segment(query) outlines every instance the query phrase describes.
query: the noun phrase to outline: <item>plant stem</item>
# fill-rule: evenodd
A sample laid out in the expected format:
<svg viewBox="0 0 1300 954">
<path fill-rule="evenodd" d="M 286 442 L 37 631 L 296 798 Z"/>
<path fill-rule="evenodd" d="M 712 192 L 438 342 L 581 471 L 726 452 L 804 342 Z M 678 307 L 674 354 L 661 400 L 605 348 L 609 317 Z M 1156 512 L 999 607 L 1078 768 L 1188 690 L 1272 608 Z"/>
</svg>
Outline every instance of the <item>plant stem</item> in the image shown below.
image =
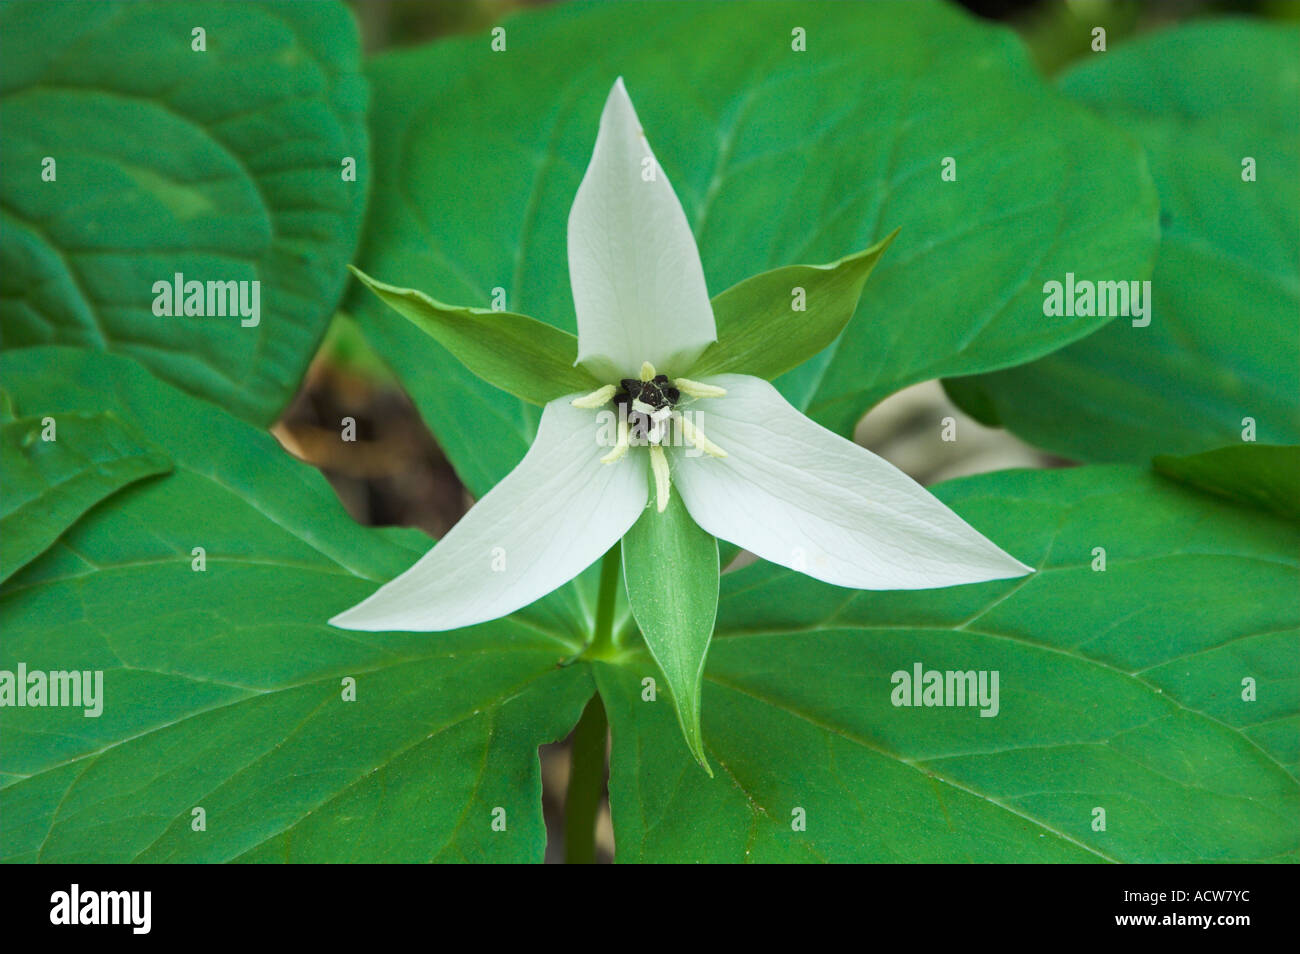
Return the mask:
<svg viewBox="0 0 1300 954">
<path fill-rule="evenodd" d="M 616 649 L 613 639 L 613 621 L 616 601 L 621 574 L 621 546 L 617 542 L 606 554 L 602 560 L 596 616 L 593 636 L 584 655 L 588 658 L 601 659 L 609 658 Z"/>
<path fill-rule="evenodd" d="M 607 719 L 600 695 L 596 693 L 588 702 L 574 731 L 571 749 L 571 765 L 565 807 L 565 863 L 588 864 L 595 862 L 595 828 L 604 790 L 606 774 Z M 616 543 L 602 559 L 594 632 L 583 656 L 589 659 L 607 659 L 617 650 L 613 638 L 613 621 L 621 573 L 621 545 Z"/>
<path fill-rule="evenodd" d="M 601 699 L 598 692 L 588 702 L 574 732 L 572 744 L 570 774 L 565 806 L 565 862 L 572 864 L 590 864 L 595 862 L 595 838 L 596 822 L 604 791 L 607 720 Z"/>
</svg>

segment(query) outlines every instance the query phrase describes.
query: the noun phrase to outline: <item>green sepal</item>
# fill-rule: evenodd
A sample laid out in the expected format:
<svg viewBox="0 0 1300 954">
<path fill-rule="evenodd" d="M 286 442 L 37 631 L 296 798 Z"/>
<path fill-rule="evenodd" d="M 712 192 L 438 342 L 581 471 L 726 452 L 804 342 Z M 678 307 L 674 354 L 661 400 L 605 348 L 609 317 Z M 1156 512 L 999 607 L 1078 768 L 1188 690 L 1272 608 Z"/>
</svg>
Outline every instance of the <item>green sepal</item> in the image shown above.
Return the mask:
<svg viewBox="0 0 1300 954">
<path fill-rule="evenodd" d="M 625 584 L 632 613 L 651 653 L 667 680 L 682 733 L 692 754 L 709 775 L 713 774 L 704 753 L 701 728 L 702 673 L 717 614 L 720 572 L 717 540 L 697 525 L 687 511 L 678 494 L 672 494 L 662 514 L 650 505 L 623 538 L 622 554 Z"/>
<path fill-rule="evenodd" d="M 854 315 L 864 284 L 881 256 L 899 233 L 897 228 L 889 236 L 865 250 L 824 265 L 794 265 L 767 271 L 750 277 L 712 298 L 718 340 L 699 357 L 686 376 L 695 378 L 725 373 L 743 373 L 770 380 L 819 354 L 837 338 Z M 795 289 L 802 289 L 802 310 L 796 309 Z"/>
<path fill-rule="evenodd" d="M 419 291 L 387 284 L 371 278 L 354 266 L 348 266 L 355 276 L 386 304 L 436 340 L 478 377 L 525 401 L 541 406 L 567 394 L 591 392 L 601 384 L 573 363 L 577 353 L 577 337 L 529 316 L 485 309 L 449 305 L 433 299 Z"/>
</svg>

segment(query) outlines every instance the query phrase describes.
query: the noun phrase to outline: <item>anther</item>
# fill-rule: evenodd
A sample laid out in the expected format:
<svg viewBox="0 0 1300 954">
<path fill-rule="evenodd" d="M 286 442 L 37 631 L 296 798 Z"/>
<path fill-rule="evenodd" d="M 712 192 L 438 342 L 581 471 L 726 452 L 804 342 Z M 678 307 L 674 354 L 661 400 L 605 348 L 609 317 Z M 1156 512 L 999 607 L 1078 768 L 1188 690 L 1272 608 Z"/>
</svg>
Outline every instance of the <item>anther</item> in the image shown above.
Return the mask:
<svg viewBox="0 0 1300 954">
<path fill-rule="evenodd" d="M 608 464 L 618 461 L 627 453 L 629 446 L 629 425 L 625 416 L 620 415 L 617 440 L 614 448 L 600 459 L 601 463 Z"/>
<path fill-rule="evenodd" d="M 655 481 L 657 502 L 657 511 L 661 513 L 666 509 L 671 491 L 669 465 L 663 448 L 656 444 L 649 447 L 650 460 Z"/>
<path fill-rule="evenodd" d="M 687 441 L 704 453 L 717 458 L 724 458 L 728 456 L 726 452 L 707 438 L 695 425 L 683 415 L 678 415 L 681 425 L 683 435 Z"/>
<path fill-rule="evenodd" d="M 592 409 L 600 407 L 609 402 L 617 392 L 617 388 L 613 385 L 605 385 L 587 395 L 573 399 L 570 404 L 574 407 L 584 409 Z"/>
<path fill-rule="evenodd" d="M 715 398 L 725 396 L 727 390 L 723 388 L 683 378 L 676 378 L 673 383 L 682 393 L 694 398 Z"/>
</svg>

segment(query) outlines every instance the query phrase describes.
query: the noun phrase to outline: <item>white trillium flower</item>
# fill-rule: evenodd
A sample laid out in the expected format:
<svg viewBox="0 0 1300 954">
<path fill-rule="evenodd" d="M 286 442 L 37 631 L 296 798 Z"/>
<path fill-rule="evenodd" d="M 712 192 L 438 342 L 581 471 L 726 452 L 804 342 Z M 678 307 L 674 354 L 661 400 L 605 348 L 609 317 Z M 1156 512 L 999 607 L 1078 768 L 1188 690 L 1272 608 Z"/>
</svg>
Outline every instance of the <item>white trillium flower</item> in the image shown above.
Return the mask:
<svg viewBox="0 0 1300 954">
<path fill-rule="evenodd" d="M 651 150 L 621 78 L 606 100 L 593 153 L 567 222 L 569 269 L 577 319 L 580 364 L 606 385 L 588 395 L 569 395 L 546 404 L 535 441 L 521 462 L 414 566 L 330 623 L 353 630 L 442 631 L 496 619 L 531 603 L 575 577 L 610 550 L 652 504 L 662 511 L 671 493 L 678 492 L 689 514 L 703 529 L 765 559 L 838 586 L 875 590 L 934 588 L 1021 576 L 1032 570 L 997 547 L 905 474 L 878 456 L 809 420 L 762 378 L 726 373 L 697 381 L 680 377 L 717 338 L 714 319 L 697 246 L 680 203 Z M 614 447 L 598 436 L 608 432 L 612 412 L 619 412 Z"/>
</svg>

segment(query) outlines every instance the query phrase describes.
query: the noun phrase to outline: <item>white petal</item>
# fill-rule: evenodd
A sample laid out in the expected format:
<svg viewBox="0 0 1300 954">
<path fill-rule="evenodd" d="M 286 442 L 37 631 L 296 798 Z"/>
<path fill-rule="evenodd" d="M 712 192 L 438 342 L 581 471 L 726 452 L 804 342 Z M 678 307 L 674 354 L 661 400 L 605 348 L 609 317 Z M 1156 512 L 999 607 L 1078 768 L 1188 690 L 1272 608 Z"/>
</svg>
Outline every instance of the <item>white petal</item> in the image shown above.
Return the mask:
<svg viewBox="0 0 1300 954">
<path fill-rule="evenodd" d="M 768 560 L 836 585 L 870 590 L 930 588 L 1021 576 L 1033 570 L 1006 554 L 909 477 L 878 456 L 812 422 L 784 400 L 769 382 L 745 375 L 720 375 L 707 382 L 727 388 L 727 396 L 697 403 L 688 410 L 698 414 L 697 423 L 729 455 L 721 459 L 676 453 L 672 477 L 692 517 L 705 529 Z"/>
<path fill-rule="evenodd" d="M 605 451 L 597 442 L 597 416 L 591 411 L 570 407 L 571 396 L 550 402 L 543 412 L 537 437 L 521 463 L 484 497 L 416 564 L 361 603 L 329 621 L 337 627 L 358 630 L 442 631 L 501 617 L 544 596 L 588 567 L 620 539 L 640 515 L 648 502 L 648 482 L 642 458 L 605 465 L 598 460 Z"/>
<path fill-rule="evenodd" d="M 698 250 L 684 213 L 662 168 L 657 164 L 620 77 L 607 97 L 593 154 L 572 206 L 568 224 L 569 269 L 578 326 L 579 362 L 603 382 L 636 376 L 644 360 L 670 375 L 684 373 L 717 335 Z M 643 169 L 654 173 L 651 182 L 643 178 Z"/>
</svg>

